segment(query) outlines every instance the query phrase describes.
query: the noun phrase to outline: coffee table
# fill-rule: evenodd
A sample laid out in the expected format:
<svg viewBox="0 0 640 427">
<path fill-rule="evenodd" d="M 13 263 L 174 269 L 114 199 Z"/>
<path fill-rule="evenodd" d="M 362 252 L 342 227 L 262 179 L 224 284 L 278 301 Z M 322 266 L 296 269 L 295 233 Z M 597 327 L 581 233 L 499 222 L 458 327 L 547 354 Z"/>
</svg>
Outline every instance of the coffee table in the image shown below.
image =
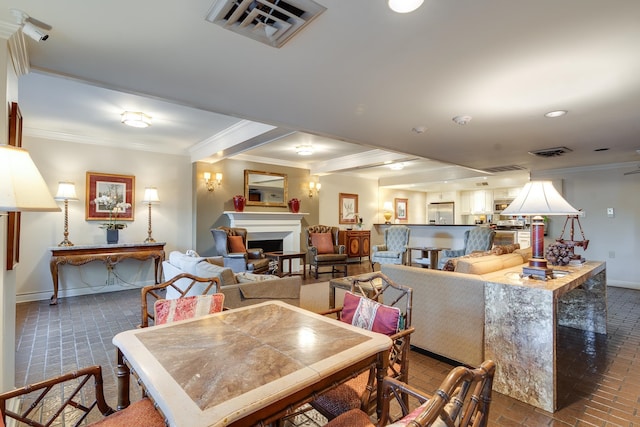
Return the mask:
<svg viewBox="0 0 640 427">
<path fill-rule="evenodd" d="M 272 252 L 266 252 L 265 255 L 267 258 L 272 259 L 277 261 L 278 265 L 277 275 L 280 277 L 296 275 L 301 275 L 306 279 L 306 251 L 299 252 L 297 251 L 274 251 Z M 302 273 L 294 273 L 292 270 L 292 259 L 299 259 L 301 263 L 302 269 Z M 283 261 L 288 259 L 288 272 L 283 272 Z"/>
<path fill-rule="evenodd" d="M 335 308 L 336 288 L 342 289 L 350 291 L 354 279 L 370 276 L 371 272 L 358 275 L 331 279 L 329 282 L 330 291 L 329 298 L 329 308 L 331 309 Z M 373 286 L 368 282 L 362 282 L 359 284 L 365 294 L 366 297 L 371 298 L 375 295 L 375 292 L 381 288 L 382 282 L 378 279 L 374 279 Z"/>
<path fill-rule="evenodd" d="M 408 250 L 408 264 L 410 265 L 413 263 L 420 265 L 422 267 L 427 267 L 433 269 L 437 269 L 439 253 L 442 250 L 449 249 L 451 248 L 431 247 L 409 247 Z M 421 257 L 416 259 L 412 261 L 412 253 L 414 250 L 421 251 Z M 424 256 L 428 254 L 428 257 Z"/>
</svg>

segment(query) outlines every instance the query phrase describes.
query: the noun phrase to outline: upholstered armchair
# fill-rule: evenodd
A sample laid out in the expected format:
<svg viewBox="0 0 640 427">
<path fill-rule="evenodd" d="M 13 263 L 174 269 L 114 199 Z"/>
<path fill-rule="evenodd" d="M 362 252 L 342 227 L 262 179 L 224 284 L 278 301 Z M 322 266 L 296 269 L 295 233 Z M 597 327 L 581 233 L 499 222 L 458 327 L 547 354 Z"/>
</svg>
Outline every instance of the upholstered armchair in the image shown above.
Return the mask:
<svg viewBox="0 0 640 427">
<path fill-rule="evenodd" d="M 218 227 L 210 230 L 214 238 L 216 250 L 218 255 L 223 257 L 224 266 L 231 268 L 233 272 L 237 273 L 247 271 L 253 273 L 266 273 L 269 269 L 269 259 L 267 259 L 260 248 L 247 249 L 246 244 L 247 234 L 247 230 L 242 228 Z"/>
<path fill-rule="evenodd" d="M 495 235 L 495 231 L 486 227 L 476 227 L 464 232 L 464 248 L 452 250 L 442 250 L 438 265 L 438 269 L 442 270 L 442 269 L 449 259 L 462 256 L 479 251 L 487 251 L 492 248 Z"/>
<path fill-rule="evenodd" d="M 380 264 L 404 264 L 410 235 L 410 228 L 403 225 L 394 225 L 384 229 L 384 244 L 378 245 L 374 245 L 372 248 L 371 260 L 372 270 L 376 262 Z"/>
<path fill-rule="evenodd" d="M 338 227 L 334 227 L 322 225 L 307 226 L 306 233 L 307 248 L 309 267 L 309 275 L 313 273 L 316 279 L 318 278 L 319 268 L 325 266 L 330 266 L 332 275 L 335 273 L 343 273 L 346 278 L 347 274 L 347 259 L 346 246 L 338 244 Z"/>
</svg>

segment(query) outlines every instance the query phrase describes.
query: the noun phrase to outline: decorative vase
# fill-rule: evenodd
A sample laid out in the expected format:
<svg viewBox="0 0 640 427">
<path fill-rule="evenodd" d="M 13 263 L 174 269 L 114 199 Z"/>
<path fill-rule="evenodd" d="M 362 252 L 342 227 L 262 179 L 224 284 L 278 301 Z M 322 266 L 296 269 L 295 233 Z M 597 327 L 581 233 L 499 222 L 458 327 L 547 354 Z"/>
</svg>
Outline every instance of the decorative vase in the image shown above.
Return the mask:
<svg viewBox="0 0 640 427">
<path fill-rule="evenodd" d="M 119 239 L 119 230 L 117 229 L 107 229 L 106 231 L 107 239 L 107 243 L 110 244 L 117 244 Z"/>
<path fill-rule="evenodd" d="M 289 200 L 288 205 L 292 213 L 298 213 L 300 208 L 300 201 L 296 198 L 292 198 L 294 199 Z"/>
<path fill-rule="evenodd" d="M 245 206 L 246 200 L 244 196 L 240 195 L 237 195 L 233 197 L 234 208 L 236 212 L 243 212 Z"/>
</svg>

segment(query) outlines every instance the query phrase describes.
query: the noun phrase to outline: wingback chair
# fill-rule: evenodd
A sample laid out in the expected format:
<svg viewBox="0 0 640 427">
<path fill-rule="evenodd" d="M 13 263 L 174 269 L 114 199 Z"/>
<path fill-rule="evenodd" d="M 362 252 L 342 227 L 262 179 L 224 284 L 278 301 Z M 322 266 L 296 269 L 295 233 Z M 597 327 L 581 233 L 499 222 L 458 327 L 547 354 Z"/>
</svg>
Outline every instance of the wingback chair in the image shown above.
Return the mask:
<svg viewBox="0 0 640 427">
<path fill-rule="evenodd" d="M 339 231 L 338 227 L 334 227 L 323 225 L 313 225 L 306 228 L 306 236 L 309 267 L 309 275 L 313 273 L 316 279 L 318 278 L 319 268 L 325 266 L 330 266 L 332 275 L 335 273 L 343 273 L 346 278 L 347 274 L 347 255 L 345 245 L 338 245 L 338 235 Z"/>
<path fill-rule="evenodd" d="M 492 248 L 495 235 L 495 231 L 486 227 L 476 227 L 464 232 L 464 248 L 453 250 L 443 250 L 438 264 L 438 269 L 442 269 L 449 259 L 466 255 L 478 251 L 487 251 Z"/>
<path fill-rule="evenodd" d="M 247 237 L 247 230 L 243 228 L 218 227 L 210 230 L 214 238 L 216 250 L 218 255 L 223 257 L 224 266 L 230 268 L 236 273 L 247 271 L 253 273 L 266 273 L 269 269 L 269 259 L 267 259 L 260 248 L 247 249 L 246 245 Z"/>
<path fill-rule="evenodd" d="M 384 244 L 378 245 L 374 245 L 372 248 L 371 263 L 373 271 L 374 263 L 385 264 L 404 264 L 410 235 L 410 228 L 403 225 L 394 225 L 384 229 Z"/>
</svg>

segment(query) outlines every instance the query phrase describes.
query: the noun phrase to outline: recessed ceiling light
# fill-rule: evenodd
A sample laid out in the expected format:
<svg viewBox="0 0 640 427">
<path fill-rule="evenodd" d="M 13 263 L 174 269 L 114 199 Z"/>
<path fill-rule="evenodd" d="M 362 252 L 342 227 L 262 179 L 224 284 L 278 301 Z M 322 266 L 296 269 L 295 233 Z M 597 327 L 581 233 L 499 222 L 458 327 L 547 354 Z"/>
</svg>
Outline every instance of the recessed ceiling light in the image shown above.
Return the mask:
<svg viewBox="0 0 640 427">
<path fill-rule="evenodd" d="M 545 114 L 544 116 L 548 118 L 555 118 L 560 117 L 568 113 L 567 112 L 566 110 L 554 110 L 556 111 L 551 111 Z"/>
<path fill-rule="evenodd" d="M 405 166 L 404 163 L 400 162 L 398 163 L 394 163 L 389 166 L 391 170 L 402 170 L 404 167 Z"/>
<path fill-rule="evenodd" d="M 461 116 L 456 116 L 451 119 L 456 123 L 460 125 L 465 125 L 471 121 L 472 119 L 472 117 L 468 115 L 459 115 Z"/>
<path fill-rule="evenodd" d="M 298 155 L 305 156 L 312 155 L 314 152 L 312 145 L 308 144 L 304 144 L 296 147 L 296 151 Z"/>
<path fill-rule="evenodd" d="M 136 112 L 124 111 L 121 116 L 121 122 L 129 126 L 140 128 L 145 128 L 151 125 L 151 117 L 144 113 L 140 112 Z"/>
<path fill-rule="evenodd" d="M 412 127 L 412 131 L 418 134 L 424 133 L 427 129 L 426 126 L 417 126 L 413 128 Z"/>
</svg>

